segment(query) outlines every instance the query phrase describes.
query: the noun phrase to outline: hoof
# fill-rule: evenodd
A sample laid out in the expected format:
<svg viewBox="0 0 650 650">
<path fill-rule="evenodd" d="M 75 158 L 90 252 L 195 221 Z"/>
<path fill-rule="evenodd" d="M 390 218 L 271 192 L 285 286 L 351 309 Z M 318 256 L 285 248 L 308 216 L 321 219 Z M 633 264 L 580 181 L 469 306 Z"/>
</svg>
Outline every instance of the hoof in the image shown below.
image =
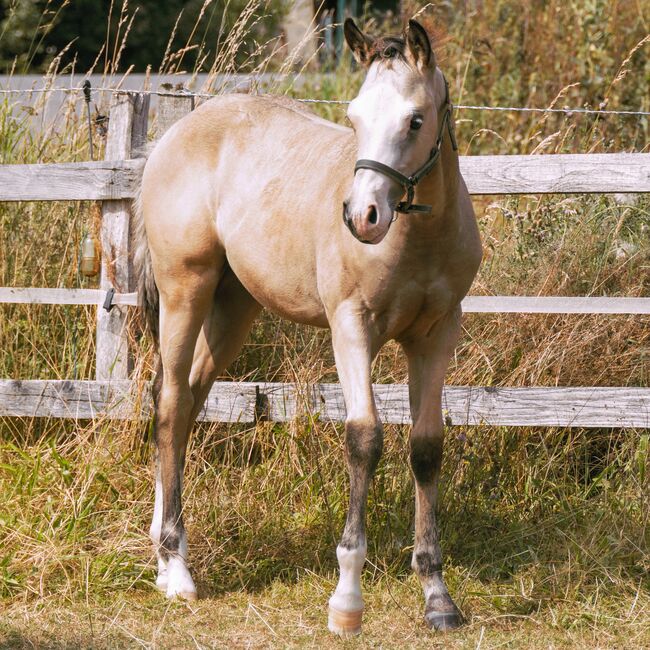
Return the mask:
<svg viewBox="0 0 650 650">
<path fill-rule="evenodd" d="M 171 590 L 168 585 L 166 593 L 166 597 L 170 600 L 177 599 L 187 601 L 194 601 L 198 600 L 198 596 L 196 590 L 193 588 L 189 588 L 175 590 Z"/>
<path fill-rule="evenodd" d="M 173 595 L 172 598 L 177 598 L 189 602 L 193 602 L 198 600 L 198 596 L 196 592 L 190 591 L 185 591 L 183 592 L 179 592 Z"/>
<path fill-rule="evenodd" d="M 363 610 L 348 612 L 342 612 L 330 606 L 328 618 L 328 629 L 342 638 L 347 638 L 361 634 L 361 627 Z"/>
<path fill-rule="evenodd" d="M 429 628 L 441 631 L 448 631 L 460 627 L 462 624 L 462 619 L 460 613 L 457 611 L 440 611 L 432 610 L 425 613 L 425 620 Z"/>
<path fill-rule="evenodd" d="M 174 558 L 169 561 L 167 572 L 167 587 L 166 596 L 169 598 L 178 598 L 187 601 L 193 601 L 197 600 L 197 594 L 195 585 L 189 572 L 182 558 Z"/>
</svg>

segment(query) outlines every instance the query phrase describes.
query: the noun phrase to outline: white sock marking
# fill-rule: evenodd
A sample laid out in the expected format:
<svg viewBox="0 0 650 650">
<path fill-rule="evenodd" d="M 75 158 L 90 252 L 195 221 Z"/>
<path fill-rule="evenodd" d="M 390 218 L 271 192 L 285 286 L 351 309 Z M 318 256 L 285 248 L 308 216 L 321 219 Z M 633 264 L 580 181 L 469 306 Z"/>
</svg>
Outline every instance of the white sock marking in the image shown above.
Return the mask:
<svg viewBox="0 0 650 650">
<path fill-rule="evenodd" d="M 365 538 L 356 549 L 347 549 L 341 546 L 337 546 L 337 557 L 340 569 L 340 578 L 335 591 L 329 601 L 331 607 L 341 612 L 355 612 L 363 609 L 363 601 L 361 591 L 361 573 L 366 557 L 367 547 Z"/>
</svg>

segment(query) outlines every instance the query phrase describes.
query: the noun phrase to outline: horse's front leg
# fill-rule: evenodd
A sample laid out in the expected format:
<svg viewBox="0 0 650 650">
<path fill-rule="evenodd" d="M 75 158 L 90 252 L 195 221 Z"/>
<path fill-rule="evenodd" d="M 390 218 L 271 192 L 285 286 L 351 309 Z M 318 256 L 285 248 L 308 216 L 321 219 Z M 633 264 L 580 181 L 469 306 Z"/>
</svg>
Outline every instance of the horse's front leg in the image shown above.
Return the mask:
<svg viewBox="0 0 650 650">
<path fill-rule="evenodd" d="M 401 342 L 408 357 L 409 371 L 409 393 L 413 424 L 410 440 L 410 462 L 415 481 L 416 503 L 415 537 L 412 565 L 422 584 L 425 600 L 425 620 L 429 627 L 442 630 L 458 627 L 461 623 L 461 616 L 448 591 L 442 576 L 442 560 L 436 514 L 438 484 L 443 450 L 442 390 L 446 371 L 460 333 L 460 307 L 441 320 L 425 336 Z"/>
<path fill-rule="evenodd" d="M 370 339 L 362 315 L 341 305 L 331 321 L 333 345 L 339 378 L 342 386 L 347 412 L 345 427 L 345 448 L 350 480 L 350 497 L 348 513 L 343 535 L 337 549 L 340 574 L 338 585 L 329 602 L 328 628 L 341 636 L 360 634 L 363 608 L 363 600 L 361 594 L 361 573 L 365 560 L 367 547 L 365 529 L 367 496 L 370 482 L 382 453 L 383 433 L 375 406 L 370 377 L 371 363 L 373 356 Z"/>
</svg>

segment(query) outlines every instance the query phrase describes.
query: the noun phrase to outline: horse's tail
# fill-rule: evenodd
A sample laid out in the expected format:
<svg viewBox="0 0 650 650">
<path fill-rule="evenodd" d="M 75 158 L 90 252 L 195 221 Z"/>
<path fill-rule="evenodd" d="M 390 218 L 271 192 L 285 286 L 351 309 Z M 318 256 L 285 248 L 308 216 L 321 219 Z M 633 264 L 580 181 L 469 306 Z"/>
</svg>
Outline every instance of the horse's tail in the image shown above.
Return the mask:
<svg viewBox="0 0 650 650">
<path fill-rule="evenodd" d="M 132 241 L 134 253 L 134 270 L 139 302 L 145 325 L 152 336 L 157 349 L 159 336 L 159 294 L 153 274 L 151 255 L 147 240 L 143 214 L 141 192 L 139 191 L 134 204 L 134 215 L 132 233 Z"/>
</svg>

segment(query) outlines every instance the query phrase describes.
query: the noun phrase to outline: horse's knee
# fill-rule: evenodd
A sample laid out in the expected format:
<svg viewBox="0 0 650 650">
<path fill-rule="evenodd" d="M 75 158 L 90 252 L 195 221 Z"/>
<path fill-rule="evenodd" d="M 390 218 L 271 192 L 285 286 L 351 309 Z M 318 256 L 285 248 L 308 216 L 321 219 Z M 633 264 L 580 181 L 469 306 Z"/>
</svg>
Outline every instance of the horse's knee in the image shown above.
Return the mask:
<svg viewBox="0 0 650 650">
<path fill-rule="evenodd" d="M 442 565 L 440 557 L 436 557 L 435 549 L 428 549 L 426 550 L 417 550 L 413 552 L 411 566 L 418 577 L 423 578 L 430 578 L 441 574 L 442 570 Z"/>
<path fill-rule="evenodd" d="M 422 434 L 418 434 L 414 431 L 411 436 L 410 445 L 410 464 L 416 481 L 421 484 L 430 482 L 436 478 L 440 471 L 442 459 L 443 443 L 442 431 L 433 432 L 429 432 Z"/>
<path fill-rule="evenodd" d="M 364 468 L 372 474 L 375 471 L 383 450 L 383 429 L 381 423 L 377 422 L 372 422 L 364 423 L 353 421 L 348 421 L 345 426 L 346 434 L 346 454 L 348 462 L 351 468 Z"/>
</svg>

